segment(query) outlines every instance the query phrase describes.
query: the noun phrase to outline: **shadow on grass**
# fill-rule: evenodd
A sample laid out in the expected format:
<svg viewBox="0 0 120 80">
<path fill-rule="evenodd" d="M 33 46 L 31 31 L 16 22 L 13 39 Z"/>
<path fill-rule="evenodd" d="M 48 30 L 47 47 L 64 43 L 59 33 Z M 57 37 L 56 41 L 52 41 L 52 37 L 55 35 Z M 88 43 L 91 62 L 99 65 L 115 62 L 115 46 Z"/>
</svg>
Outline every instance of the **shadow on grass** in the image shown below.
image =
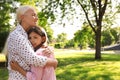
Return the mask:
<svg viewBox="0 0 120 80">
<path fill-rule="evenodd" d="M 100 60 L 96 60 L 94 59 L 94 55 L 92 54 L 86 54 L 83 56 L 76 57 L 62 58 L 58 58 L 59 65 L 58 63 L 59 66 L 64 66 L 70 64 L 80 63 L 83 62 L 81 63 L 85 62 L 98 61 L 120 61 L 120 54 L 102 54 L 102 59 Z"/>
<path fill-rule="evenodd" d="M 58 58 L 59 63 L 58 66 L 56 73 L 57 71 L 57 80 L 117 80 L 112 77 L 110 77 L 115 75 L 114 73 L 111 68 L 113 68 L 114 71 L 114 67 L 112 67 L 109 69 L 110 68 L 106 65 L 112 65 L 112 63 L 107 64 L 109 63 L 107 62 L 116 62 L 118 61 L 119 63 L 120 59 L 119 60 L 120 55 L 118 54 L 102 54 L 102 59 L 100 60 L 96 60 L 94 59 L 94 55 L 92 54 L 86 54 L 83 56 L 76 57 L 74 58 L 75 57 L 63 58 Z M 117 76 L 117 75 L 120 76 L 119 74 L 116 75 Z M 120 80 L 120 77 L 119 78 Z"/>
</svg>

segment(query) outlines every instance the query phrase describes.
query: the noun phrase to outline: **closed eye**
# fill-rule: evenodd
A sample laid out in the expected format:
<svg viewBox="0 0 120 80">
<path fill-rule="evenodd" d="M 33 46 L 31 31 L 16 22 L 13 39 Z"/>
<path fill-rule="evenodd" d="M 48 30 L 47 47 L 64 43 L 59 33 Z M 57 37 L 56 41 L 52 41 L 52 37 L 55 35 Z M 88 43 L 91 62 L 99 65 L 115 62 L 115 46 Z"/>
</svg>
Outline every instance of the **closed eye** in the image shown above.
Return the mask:
<svg viewBox="0 0 120 80">
<path fill-rule="evenodd" d="M 34 37 L 34 39 L 37 39 L 39 37 Z"/>
</svg>

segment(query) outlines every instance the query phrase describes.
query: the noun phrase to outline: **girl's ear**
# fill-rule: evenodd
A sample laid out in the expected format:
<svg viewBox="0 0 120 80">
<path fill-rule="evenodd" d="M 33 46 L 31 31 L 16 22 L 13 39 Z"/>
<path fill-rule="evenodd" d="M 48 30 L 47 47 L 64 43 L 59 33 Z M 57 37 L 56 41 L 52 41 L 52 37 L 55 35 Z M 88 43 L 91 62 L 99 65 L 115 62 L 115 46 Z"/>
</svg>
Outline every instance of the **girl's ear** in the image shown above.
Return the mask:
<svg viewBox="0 0 120 80">
<path fill-rule="evenodd" d="M 42 42 L 46 42 L 46 37 L 44 35 L 42 38 Z"/>
</svg>

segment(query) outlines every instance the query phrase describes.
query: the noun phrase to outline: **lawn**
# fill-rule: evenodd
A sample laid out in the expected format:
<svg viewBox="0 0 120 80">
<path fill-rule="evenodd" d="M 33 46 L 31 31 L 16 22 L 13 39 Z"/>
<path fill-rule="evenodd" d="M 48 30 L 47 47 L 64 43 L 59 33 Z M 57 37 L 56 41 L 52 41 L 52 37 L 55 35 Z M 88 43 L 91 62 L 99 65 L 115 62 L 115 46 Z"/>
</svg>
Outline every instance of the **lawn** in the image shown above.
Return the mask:
<svg viewBox="0 0 120 80">
<path fill-rule="evenodd" d="M 88 52 L 77 51 L 71 50 L 55 50 L 55 56 L 58 60 L 59 61 L 58 68 L 57 67 L 56 72 L 57 80 L 120 80 L 120 54 L 108 52 L 108 53 L 103 52 L 102 55 L 102 59 L 100 60 L 96 60 L 95 61 L 93 52 L 88 51 Z M 0 80 L 7 80 L 8 74 L 7 70 L 5 69 L 7 68 L 1 68 L 0 71 Z"/>
</svg>

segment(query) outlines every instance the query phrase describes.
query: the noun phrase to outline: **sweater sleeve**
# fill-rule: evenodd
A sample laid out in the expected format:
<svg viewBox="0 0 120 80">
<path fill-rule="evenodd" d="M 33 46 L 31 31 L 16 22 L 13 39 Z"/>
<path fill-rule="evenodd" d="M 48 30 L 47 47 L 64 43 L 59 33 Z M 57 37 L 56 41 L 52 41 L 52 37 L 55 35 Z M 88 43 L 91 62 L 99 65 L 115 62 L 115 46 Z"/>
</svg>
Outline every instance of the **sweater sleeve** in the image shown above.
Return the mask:
<svg viewBox="0 0 120 80">
<path fill-rule="evenodd" d="M 23 59 L 24 59 L 25 62 L 28 62 L 26 63 L 32 65 L 37 66 L 44 66 L 45 65 L 47 61 L 47 57 L 41 56 L 37 56 L 34 51 L 32 47 L 31 48 L 30 43 L 28 39 L 21 35 L 18 36 L 14 35 L 15 36 L 13 40 L 12 41 L 15 46 L 16 46 L 15 49 L 16 50 L 18 55 Z"/>
</svg>

